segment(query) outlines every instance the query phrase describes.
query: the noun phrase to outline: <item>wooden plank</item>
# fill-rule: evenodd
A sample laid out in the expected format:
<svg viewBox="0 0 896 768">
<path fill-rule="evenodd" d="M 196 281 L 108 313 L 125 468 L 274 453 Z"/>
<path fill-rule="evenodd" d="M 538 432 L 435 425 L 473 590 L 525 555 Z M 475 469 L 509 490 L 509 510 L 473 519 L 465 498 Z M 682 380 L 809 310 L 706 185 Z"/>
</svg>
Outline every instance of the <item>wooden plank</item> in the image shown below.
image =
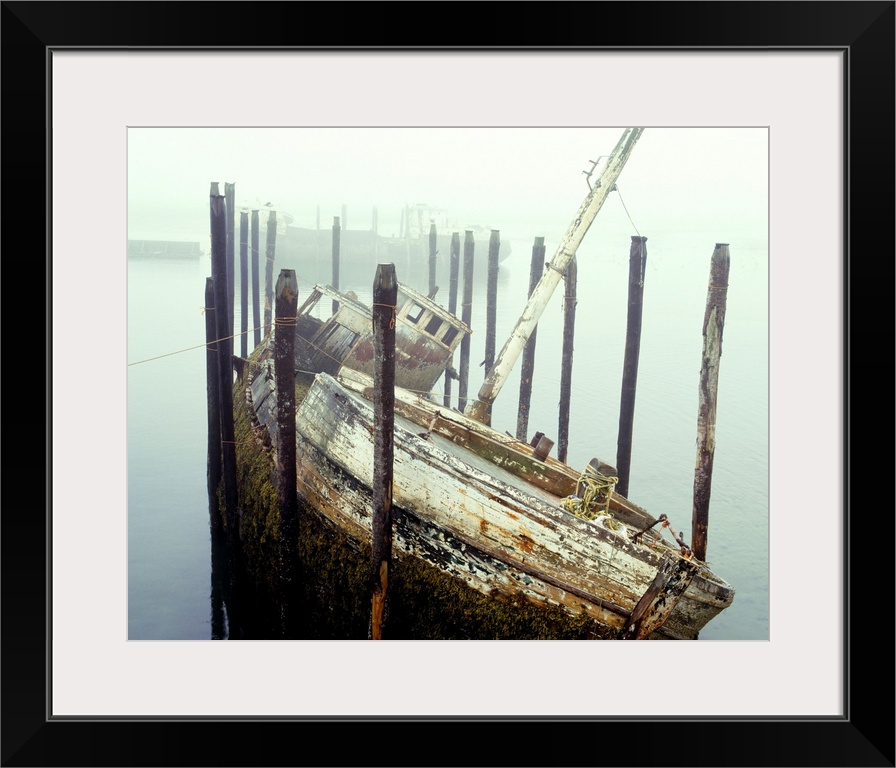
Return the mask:
<svg viewBox="0 0 896 768">
<path fill-rule="evenodd" d="M 675 608 L 684 592 L 701 566 L 693 560 L 684 558 L 668 552 L 662 558 L 656 577 L 636 605 L 619 636 L 620 640 L 637 640 L 646 639 L 663 625 Z"/>
</svg>

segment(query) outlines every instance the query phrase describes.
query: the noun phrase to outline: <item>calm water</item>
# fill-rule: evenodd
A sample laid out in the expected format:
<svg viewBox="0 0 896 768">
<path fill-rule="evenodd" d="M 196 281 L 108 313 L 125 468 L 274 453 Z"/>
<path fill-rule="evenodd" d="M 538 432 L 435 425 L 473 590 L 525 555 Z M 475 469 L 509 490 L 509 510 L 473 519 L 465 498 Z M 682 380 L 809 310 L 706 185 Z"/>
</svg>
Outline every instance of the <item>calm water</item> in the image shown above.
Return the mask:
<svg viewBox="0 0 896 768">
<path fill-rule="evenodd" d="M 128 583 L 129 639 L 212 639 L 220 636 L 220 616 L 213 620 L 211 554 L 206 487 L 206 394 L 204 293 L 211 266 L 207 255 L 194 262 L 129 260 L 128 267 Z M 732 237 L 729 285 L 720 372 L 707 560 L 737 591 L 733 605 L 701 631 L 701 640 L 768 640 L 768 258 L 766 242 L 737 242 Z M 710 261 L 715 242 L 691 233 L 675 231 L 662 237 L 649 236 L 629 496 L 656 516 L 664 512 L 689 541 L 703 321 Z M 626 318 L 630 230 L 602 231 L 597 221 L 578 251 L 578 295 L 568 458 L 572 467 L 584 467 L 593 456 L 615 463 Z M 557 440 L 562 333 L 562 282 L 539 323 L 528 434 L 538 430 Z M 528 289 L 532 238 L 510 239 L 514 251 L 499 273 L 497 312 L 497 350 L 501 348 L 523 309 Z M 483 377 L 486 305 L 484 276 L 474 288 L 469 392 L 475 396 Z M 493 406 L 493 427 L 515 433 L 519 395 L 519 363 Z M 369 300 L 374 273 L 355 276 L 342 269 L 339 286 Z M 409 272 L 406 264 L 396 264 L 399 280 L 426 291 L 426 271 Z M 300 264 L 275 263 L 275 279 L 281 268 L 295 269 L 303 290 L 311 288 Z M 448 304 L 448 282 L 440 280 L 439 302 Z M 546 260 L 552 257 L 558 241 L 546 236 Z M 487 259 L 487 243 L 476 243 L 476 259 Z M 240 328 L 238 296 L 235 325 Z"/>
</svg>

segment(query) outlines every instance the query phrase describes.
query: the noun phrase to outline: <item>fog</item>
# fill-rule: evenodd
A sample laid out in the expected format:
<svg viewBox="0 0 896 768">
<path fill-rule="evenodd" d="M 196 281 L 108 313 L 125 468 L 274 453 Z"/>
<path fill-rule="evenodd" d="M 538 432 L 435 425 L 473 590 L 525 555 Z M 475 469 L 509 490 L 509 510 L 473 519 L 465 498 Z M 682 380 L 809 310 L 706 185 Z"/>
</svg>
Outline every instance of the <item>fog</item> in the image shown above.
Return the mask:
<svg viewBox="0 0 896 768">
<path fill-rule="evenodd" d="M 322 227 L 345 213 L 344 228 L 369 229 L 375 207 L 380 234 L 398 234 L 403 206 L 421 203 L 446 211 L 456 222 L 486 225 L 512 237 L 561 236 L 587 193 L 587 173 L 601 156 L 609 155 L 623 131 L 619 127 L 351 128 L 130 127 L 127 132 L 128 224 L 130 238 L 207 240 L 209 183 L 234 183 L 237 207 L 262 208 L 267 202 L 302 226 L 315 226 L 318 210 Z M 676 231 L 700 232 L 708 243 L 746 238 L 763 244 L 767 243 L 769 135 L 766 128 L 646 128 L 618 181 L 619 194 L 604 206 L 631 221 L 637 232 L 654 237 Z"/>
</svg>

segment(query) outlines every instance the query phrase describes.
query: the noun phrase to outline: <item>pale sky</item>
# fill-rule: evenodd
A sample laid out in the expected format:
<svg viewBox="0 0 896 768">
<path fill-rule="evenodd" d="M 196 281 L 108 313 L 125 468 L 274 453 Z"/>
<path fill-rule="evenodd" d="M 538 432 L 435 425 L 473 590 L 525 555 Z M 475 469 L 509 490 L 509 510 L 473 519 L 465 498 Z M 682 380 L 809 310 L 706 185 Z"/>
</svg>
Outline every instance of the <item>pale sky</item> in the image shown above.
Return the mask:
<svg viewBox="0 0 896 768">
<path fill-rule="evenodd" d="M 322 226 L 329 226 L 345 204 L 348 228 L 367 228 L 377 206 L 380 233 L 397 232 L 403 204 L 426 203 L 470 223 L 484 224 L 503 230 L 527 227 L 518 237 L 564 232 L 587 192 L 585 172 L 600 155 L 609 155 L 622 133 L 623 127 L 489 128 L 301 128 L 129 127 L 128 132 L 128 216 L 130 237 L 187 237 L 198 225 L 197 236 L 206 234 L 209 182 L 235 183 L 237 205 L 261 206 L 270 201 L 306 226 L 313 226 L 319 204 Z M 709 239 L 765 238 L 768 224 L 768 130 L 764 128 L 646 128 L 617 184 L 626 210 L 642 233 L 656 236 L 666 229 L 707 230 Z"/>
</svg>

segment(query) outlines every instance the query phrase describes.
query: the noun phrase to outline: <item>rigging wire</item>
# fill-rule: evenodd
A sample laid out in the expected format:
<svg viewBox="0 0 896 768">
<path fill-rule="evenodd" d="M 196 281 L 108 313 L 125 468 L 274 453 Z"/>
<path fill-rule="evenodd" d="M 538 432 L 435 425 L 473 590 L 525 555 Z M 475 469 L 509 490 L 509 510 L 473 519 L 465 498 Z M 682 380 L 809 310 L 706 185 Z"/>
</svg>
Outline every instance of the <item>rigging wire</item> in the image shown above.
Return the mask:
<svg viewBox="0 0 896 768">
<path fill-rule="evenodd" d="M 614 188 L 618 195 L 621 203 L 625 212 L 628 217 L 630 222 L 636 233 L 639 237 L 641 236 L 639 231 L 632 218 L 625 204 L 620 191 L 617 184 Z"/>
</svg>

